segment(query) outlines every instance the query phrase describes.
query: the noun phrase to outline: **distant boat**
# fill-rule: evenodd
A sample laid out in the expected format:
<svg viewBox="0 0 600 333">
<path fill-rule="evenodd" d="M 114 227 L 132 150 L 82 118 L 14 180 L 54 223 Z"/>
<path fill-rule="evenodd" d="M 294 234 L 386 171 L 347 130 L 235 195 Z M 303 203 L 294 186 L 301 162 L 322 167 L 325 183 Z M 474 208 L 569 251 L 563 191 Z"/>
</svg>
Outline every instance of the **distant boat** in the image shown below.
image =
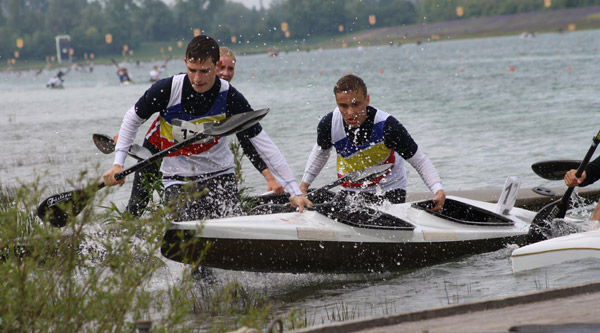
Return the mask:
<svg viewBox="0 0 600 333">
<path fill-rule="evenodd" d="M 524 32 L 520 34 L 520 38 L 524 39 L 533 38 L 534 38 L 538 35 L 534 32 Z"/>
</svg>

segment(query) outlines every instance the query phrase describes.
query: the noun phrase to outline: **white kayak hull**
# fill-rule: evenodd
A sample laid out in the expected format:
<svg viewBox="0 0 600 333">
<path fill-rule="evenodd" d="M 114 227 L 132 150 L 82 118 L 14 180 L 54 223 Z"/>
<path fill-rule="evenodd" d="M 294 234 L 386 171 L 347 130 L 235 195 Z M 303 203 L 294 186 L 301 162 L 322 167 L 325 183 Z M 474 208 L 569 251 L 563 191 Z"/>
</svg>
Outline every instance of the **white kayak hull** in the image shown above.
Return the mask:
<svg viewBox="0 0 600 333">
<path fill-rule="evenodd" d="M 584 232 L 558 237 L 521 247 L 512 252 L 511 256 L 513 272 L 517 272 L 549 266 L 571 261 L 580 260 L 590 258 L 596 258 L 600 259 L 600 229 L 596 230 Z"/>
<path fill-rule="evenodd" d="M 447 208 L 453 203 L 467 207 L 469 211 L 476 210 L 486 214 L 481 221 L 458 221 L 452 217 L 433 214 L 415 204 L 408 203 L 379 208 L 387 214 L 372 225 L 361 223 L 358 215 L 338 217 L 333 214 L 311 210 L 303 213 L 290 212 L 199 221 L 173 222 L 166 234 L 162 252 L 165 257 L 177 261 L 224 269 L 267 272 L 294 272 L 345 273 L 383 271 L 396 271 L 427 266 L 469 255 L 498 250 L 510 244 L 525 245 L 530 221 L 535 217 L 535 212 L 514 207 L 509 214 L 500 216 L 494 213 L 495 204 L 449 196 L 446 203 Z"/>
</svg>

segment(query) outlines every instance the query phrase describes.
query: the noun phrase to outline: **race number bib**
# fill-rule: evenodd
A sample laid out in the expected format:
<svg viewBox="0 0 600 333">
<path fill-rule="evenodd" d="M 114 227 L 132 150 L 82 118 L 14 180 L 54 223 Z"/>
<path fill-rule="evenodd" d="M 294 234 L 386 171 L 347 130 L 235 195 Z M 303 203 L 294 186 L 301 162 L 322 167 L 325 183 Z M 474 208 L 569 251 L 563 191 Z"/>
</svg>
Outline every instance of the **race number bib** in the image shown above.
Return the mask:
<svg viewBox="0 0 600 333">
<path fill-rule="evenodd" d="M 516 201 L 518 193 L 523 177 L 509 176 L 506 180 L 501 194 L 496 207 L 496 213 L 504 215 L 508 215 L 510 211 L 513 207 Z"/>
<path fill-rule="evenodd" d="M 204 131 L 204 124 L 210 124 L 208 123 L 194 124 L 194 123 L 177 119 L 173 119 L 171 123 L 172 123 L 172 134 L 175 144 L 186 140 Z M 206 143 L 213 140 L 212 136 L 207 138 L 202 138 L 193 143 L 197 144 Z"/>
</svg>

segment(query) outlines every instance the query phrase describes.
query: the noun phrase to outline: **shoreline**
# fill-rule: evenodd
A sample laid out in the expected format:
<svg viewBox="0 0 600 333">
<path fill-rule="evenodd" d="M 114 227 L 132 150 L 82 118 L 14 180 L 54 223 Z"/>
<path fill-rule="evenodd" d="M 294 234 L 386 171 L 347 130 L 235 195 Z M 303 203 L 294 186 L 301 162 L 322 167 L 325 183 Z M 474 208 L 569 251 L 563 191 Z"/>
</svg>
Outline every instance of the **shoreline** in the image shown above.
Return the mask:
<svg viewBox="0 0 600 333">
<path fill-rule="evenodd" d="M 265 54 L 275 49 L 279 52 L 292 52 L 309 51 L 315 49 L 333 49 L 362 46 L 375 46 L 388 45 L 399 46 L 403 44 L 457 40 L 477 38 L 488 38 L 519 35 L 524 32 L 539 34 L 600 29 L 600 6 L 591 6 L 578 8 L 535 12 L 496 16 L 482 17 L 451 21 L 416 24 L 405 26 L 399 26 L 375 28 L 348 34 L 312 37 L 312 41 L 285 40 L 258 48 L 224 45 L 229 47 L 240 56 L 246 55 Z M 86 64 L 92 61 L 96 65 L 110 64 L 115 55 L 99 57 L 93 60 L 83 59 L 70 63 L 60 64 L 34 60 L 23 60 L 12 66 L 4 66 L 1 72 L 36 70 L 43 68 L 52 68 L 69 67 L 76 64 Z M 129 61 L 149 62 L 163 59 L 165 55 L 158 53 L 154 54 L 147 51 L 141 55 L 129 57 Z M 169 42 L 142 43 L 141 49 L 148 48 L 149 44 L 163 43 L 168 44 Z"/>
</svg>

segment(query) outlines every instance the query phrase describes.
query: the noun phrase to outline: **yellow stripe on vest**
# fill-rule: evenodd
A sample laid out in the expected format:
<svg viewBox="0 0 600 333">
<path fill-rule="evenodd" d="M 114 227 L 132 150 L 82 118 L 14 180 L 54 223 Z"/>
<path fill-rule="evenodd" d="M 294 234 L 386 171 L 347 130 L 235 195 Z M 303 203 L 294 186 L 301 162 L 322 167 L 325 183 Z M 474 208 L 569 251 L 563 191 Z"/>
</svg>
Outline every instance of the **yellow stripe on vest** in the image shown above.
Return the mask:
<svg viewBox="0 0 600 333">
<path fill-rule="evenodd" d="M 168 140 L 168 141 L 173 142 L 174 140 L 172 133 L 172 125 L 165 120 L 161 116 L 160 121 L 160 136 Z M 195 124 L 200 124 L 208 122 L 214 122 L 222 120 L 226 118 L 226 114 L 224 114 L 198 119 L 190 121 Z"/>
<path fill-rule="evenodd" d="M 337 160 L 337 169 L 338 173 L 346 174 L 357 171 L 363 170 L 382 162 L 388 158 L 391 152 L 391 151 L 383 142 L 365 150 L 361 151 L 346 159 L 342 158 L 339 154 Z"/>
</svg>

